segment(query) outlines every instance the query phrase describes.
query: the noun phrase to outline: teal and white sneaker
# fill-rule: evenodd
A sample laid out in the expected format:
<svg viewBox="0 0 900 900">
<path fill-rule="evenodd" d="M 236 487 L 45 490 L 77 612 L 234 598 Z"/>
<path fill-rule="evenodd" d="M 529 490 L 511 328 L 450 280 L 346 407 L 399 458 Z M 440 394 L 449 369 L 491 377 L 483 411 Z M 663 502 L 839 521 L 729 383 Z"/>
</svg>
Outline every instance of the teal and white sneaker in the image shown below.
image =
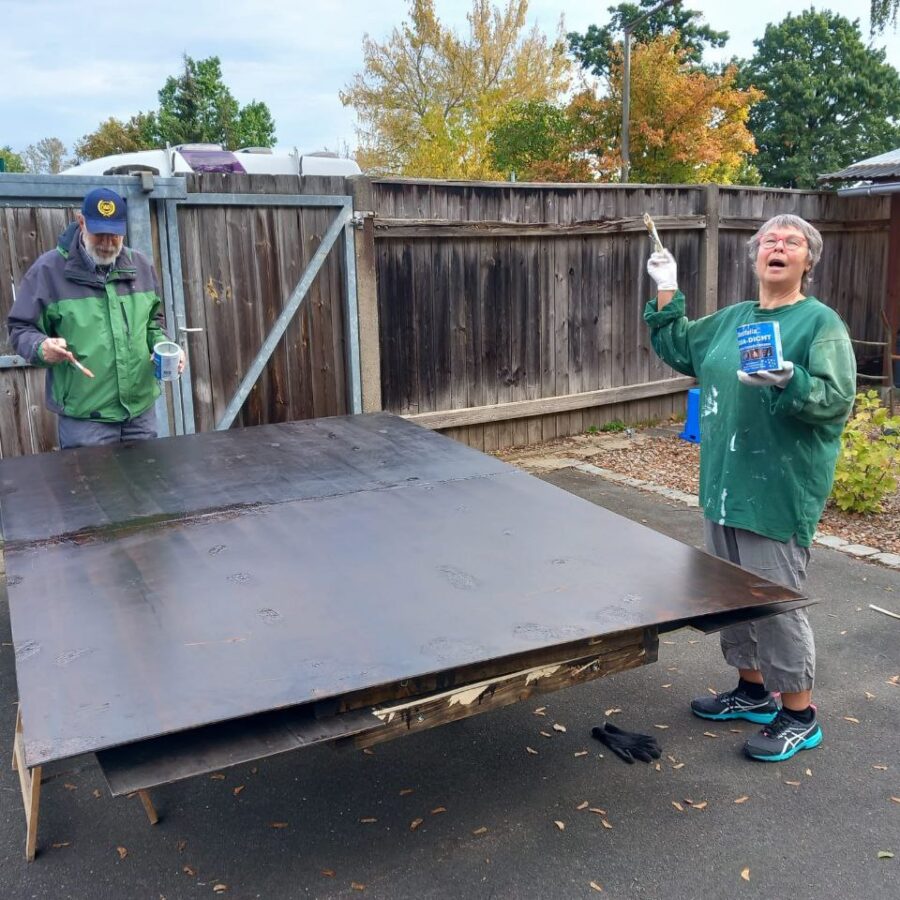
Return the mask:
<svg viewBox="0 0 900 900">
<path fill-rule="evenodd" d="M 775 720 L 764 727 L 760 732 L 745 743 L 744 751 L 747 756 L 762 761 L 775 762 L 789 759 L 802 750 L 815 748 L 822 743 L 823 735 L 815 714 L 810 723 L 801 722 L 790 715 L 789 711 L 782 709 Z"/>
<path fill-rule="evenodd" d="M 741 719 L 760 724 L 767 724 L 775 721 L 780 708 L 771 692 L 762 699 L 754 699 L 738 688 L 712 696 L 699 697 L 691 701 L 691 709 L 694 714 L 702 718 L 719 721 Z"/>
</svg>

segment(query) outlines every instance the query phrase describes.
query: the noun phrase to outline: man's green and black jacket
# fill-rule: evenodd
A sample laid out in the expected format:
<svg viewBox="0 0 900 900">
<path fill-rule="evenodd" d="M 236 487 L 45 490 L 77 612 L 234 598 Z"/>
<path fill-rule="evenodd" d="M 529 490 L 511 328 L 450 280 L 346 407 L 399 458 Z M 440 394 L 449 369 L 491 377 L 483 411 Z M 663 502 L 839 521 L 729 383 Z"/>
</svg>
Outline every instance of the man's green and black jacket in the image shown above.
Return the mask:
<svg viewBox="0 0 900 900">
<path fill-rule="evenodd" d="M 33 365 L 48 367 L 46 382 L 47 408 L 70 417 L 106 422 L 121 422 L 147 411 L 160 393 L 154 374 L 151 356 L 155 343 L 168 339 L 164 331 L 158 283 L 150 261 L 141 253 L 125 246 L 107 274 L 91 266 L 81 243 L 80 230 L 74 222 L 60 236 L 57 248 L 40 256 L 21 281 L 8 320 L 10 339 L 17 353 Z M 48 337 L 63 337 L 75 357 L 96 375 L 92 380 L 69 363 L 48 365 L 41 354 L 41 343 Z"/>
</svg>

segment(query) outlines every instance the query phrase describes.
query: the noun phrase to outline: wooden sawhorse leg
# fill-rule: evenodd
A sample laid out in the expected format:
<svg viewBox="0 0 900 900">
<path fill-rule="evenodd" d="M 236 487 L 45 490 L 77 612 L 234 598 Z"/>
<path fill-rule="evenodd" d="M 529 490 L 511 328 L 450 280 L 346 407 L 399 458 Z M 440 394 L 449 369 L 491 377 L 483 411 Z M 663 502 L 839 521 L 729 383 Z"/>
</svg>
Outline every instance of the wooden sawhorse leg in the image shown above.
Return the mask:
<svg viewBox="0 0 900 900">
<path fill-rule="evenodd" d="M 154 825 L 158 823 L 158 816 L 149 794 L 148 790 L 138 790 L 138 794 L 151 825 Z"/>
<path fill-rule="evenodd" d="M 33 861 L 35 857 L 39 812 L 42 767 L 38 766 L 29 769 L 25 763 L 21 706 L 17 711 L 14 739 L 13 768 L 18 771 L 26 822 L 26 847 L 25 852 L 26 860 Z"/>
</svg>

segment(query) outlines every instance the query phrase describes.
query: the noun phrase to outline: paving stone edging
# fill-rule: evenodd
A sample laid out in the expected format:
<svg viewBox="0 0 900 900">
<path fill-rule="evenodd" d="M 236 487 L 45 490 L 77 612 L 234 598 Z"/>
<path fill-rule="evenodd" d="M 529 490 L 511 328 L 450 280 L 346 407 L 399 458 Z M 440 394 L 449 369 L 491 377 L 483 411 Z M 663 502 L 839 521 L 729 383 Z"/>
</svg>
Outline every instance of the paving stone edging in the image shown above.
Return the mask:
<svg viewBox="0 0 900 900">
<path fill-rule="evenodd" d="M 697 495 L 670 488 L 622 474 L 587 463 L 581 463 L 574 466 L 577 470 L 601 477 L 607 480 L 648 491 L 676 501 L 692 507 L 699 507 L 699 499 Z M 882 551 L 877 548 L 852 543 L 844 538 L 817 533 L 813 540 L 815 544 L 839 551 L 868 562 L 876 562 L 889 568 L 900 569 L 900 555 Z"/>
</svg>

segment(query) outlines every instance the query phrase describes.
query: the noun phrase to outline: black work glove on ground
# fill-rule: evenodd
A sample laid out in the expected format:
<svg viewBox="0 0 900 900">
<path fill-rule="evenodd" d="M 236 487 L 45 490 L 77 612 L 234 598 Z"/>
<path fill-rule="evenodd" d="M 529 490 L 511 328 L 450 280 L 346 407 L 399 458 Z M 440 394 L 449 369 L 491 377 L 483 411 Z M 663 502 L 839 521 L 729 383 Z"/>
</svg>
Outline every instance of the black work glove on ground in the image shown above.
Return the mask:
<svg viewBox="0 0 900 900">
<path fill-rule="evenodd" d="M 656 740 L 652 736 L 621 730 L 611 723 L 607 723 L 603 726 L 597 726 L 592 729 L 592 736 L 601 742 L 622 760 L 629 764 L 633 764 L 636 759 L 649 763 L 654 759 L 659 759 L 661 755 L 661 750 Z"/>
</svg>

